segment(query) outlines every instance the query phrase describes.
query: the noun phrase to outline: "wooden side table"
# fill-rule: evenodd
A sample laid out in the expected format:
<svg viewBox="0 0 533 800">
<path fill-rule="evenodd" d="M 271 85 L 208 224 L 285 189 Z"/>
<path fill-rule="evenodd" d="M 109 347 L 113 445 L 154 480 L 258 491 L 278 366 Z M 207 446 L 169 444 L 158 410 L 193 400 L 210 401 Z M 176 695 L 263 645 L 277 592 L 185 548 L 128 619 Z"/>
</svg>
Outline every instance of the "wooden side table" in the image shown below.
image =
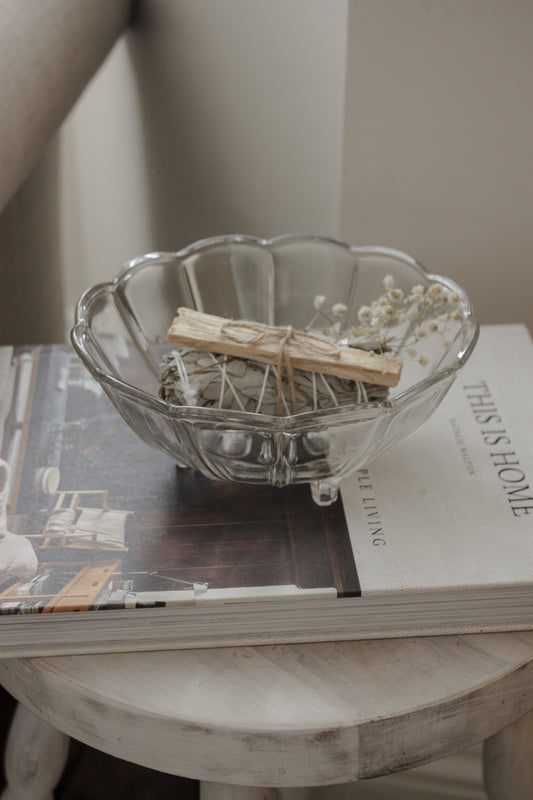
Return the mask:
<svg viewBox="0 0 533 800">
<path fill-rule="evenodd" d="M 1 800 L 50 800 L 66 758 L 69 735 L 107 753 L 157 770 L 201 780 L 201 800 L 256 800 L 276 797 L 276 787 L 316 786 L 365 779 L 438 760 L 485 739 L 485 780 L 490 800 L 531 800 L 533 793 L 533 662 L 533 632 L 523 633 L 430 637 L 413 639 L 311 644 L 32 659 L 7 659 L 0 663 L 0 682 L 20 701 L 7 746 L 6 763 L 9 785 Z"/>
</svg>

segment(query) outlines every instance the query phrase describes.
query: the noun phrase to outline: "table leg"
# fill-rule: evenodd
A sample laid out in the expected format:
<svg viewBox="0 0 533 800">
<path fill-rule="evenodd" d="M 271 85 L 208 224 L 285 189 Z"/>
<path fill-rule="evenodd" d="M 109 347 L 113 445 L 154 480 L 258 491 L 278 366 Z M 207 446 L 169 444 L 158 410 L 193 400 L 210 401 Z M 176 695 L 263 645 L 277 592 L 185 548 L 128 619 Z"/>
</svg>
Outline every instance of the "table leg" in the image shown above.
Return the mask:
<svg viewBox="0 0 533 800">
<path fill-rule="evenodd" d="M 0 800 L 53 800 L 53 790 L 62 774 L 67 759 L 70 740 L 68 736 L 49 725 L 19 703 L 16 709 L 10 728 L 5 753 L 5 772 L 8 785 L 1 795 Z"/>
<path fill-rule="evenodd" d="M 483 754 L 485 786 L 489 800 L 531 800 L 533 796 L 533 710 L 485 741 Z"/>
<path fill-rule="evenodd" d="M 269 788 L 238 786 L 212 782 L 200 781 L 200 800 L 277 800 L 280 795 L 280 790 Z"/>
</svg>

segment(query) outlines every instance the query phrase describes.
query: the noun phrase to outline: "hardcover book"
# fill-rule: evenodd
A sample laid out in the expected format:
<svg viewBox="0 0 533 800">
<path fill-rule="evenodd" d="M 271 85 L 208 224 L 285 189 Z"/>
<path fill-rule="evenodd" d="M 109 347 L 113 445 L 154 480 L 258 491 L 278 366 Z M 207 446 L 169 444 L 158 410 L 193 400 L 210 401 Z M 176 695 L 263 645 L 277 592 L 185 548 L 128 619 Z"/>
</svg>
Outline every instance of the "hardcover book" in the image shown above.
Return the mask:
<svg viewBox="0 0 533 800">
<path fill-rule="evenodd" d="M 68 346 L 0 348 L 0 656 L 15 656 L 218 646 L 533 629 L 533 345 L 524 326 L 485 326 L 475 352 L 440 407 L 415 435 L 343 481 L 340 501 L 325 509 L 313 503 L 308 485 L 275 487 L 211 481 L 195 472 L 178 468 L 171 459 L 145 445 L 128 427 Z"/>
</svg>

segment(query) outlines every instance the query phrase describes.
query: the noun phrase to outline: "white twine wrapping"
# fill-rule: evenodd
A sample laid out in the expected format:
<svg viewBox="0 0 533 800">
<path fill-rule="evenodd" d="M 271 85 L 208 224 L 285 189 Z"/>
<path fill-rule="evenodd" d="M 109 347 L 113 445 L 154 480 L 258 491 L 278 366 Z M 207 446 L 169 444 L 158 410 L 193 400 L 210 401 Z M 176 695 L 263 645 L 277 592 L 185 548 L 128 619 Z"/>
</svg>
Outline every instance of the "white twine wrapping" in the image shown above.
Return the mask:
<svg viewBox="0 0 533 800">
<path fill-rule="evenodd" d="M 172 351 L 164 357 L 161 366 L 161 381 L 160 396 L 171 404 L 202 406 L 249 411 L 273 415 L 297 413 L 320 410 L 349 404 L 381 401 L 387 398 L 387 389 L 383 387 L 297 369 L 292 369 L 292 391 L 289 385 L 289 377 L 275 365 L 228 356 L 216 356 L 212 353 L 184 347 Z"/>
<path fill-rule="evenodd" d="M 337 361 L 340 357 L 340 351 L 338 346 L 333 342 L 326 341 L 297 330 L 289 325 L 276 327 L 254 321 L 241 320 L 237 321 L 228 321 L 221 327 L 221 334 L 228 339 L 242 343 L 253 344 L 260 342 L 272 342 L 280 346 L 277 361 L 277 392 L 276 415 L 279 415 L 283 401 L 283 373 L 286 372 L 292 407 L 292 413 L 297 413 L 297 403 L 294 379 L 294 371 L 288 346 L 289 343 L 299 344 L 303 349 L 317 350 Z M 333 399 L 336 405 L 335 395 Z"/>
</svg>

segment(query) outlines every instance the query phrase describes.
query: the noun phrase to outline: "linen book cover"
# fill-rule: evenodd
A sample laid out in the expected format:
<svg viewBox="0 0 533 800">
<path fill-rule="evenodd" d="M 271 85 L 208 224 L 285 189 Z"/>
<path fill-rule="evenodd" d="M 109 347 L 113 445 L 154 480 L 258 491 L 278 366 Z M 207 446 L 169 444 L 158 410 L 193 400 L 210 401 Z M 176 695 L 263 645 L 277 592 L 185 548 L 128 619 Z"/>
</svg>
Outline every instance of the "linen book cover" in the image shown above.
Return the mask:
<svg viewBox="0 0 533 800">
<path fill-rule="evenodd" d="M 198 473 L 177 468 L 171 459 L 145 445 L 128 427 L 69 347 L 4 348 L 0 350 L 0 433 L 0 654 L 8 655 L 80 652 L 410 635 L 485 630 L 513 630 L 533 627 L 533 494 L 529 477 L 533 474 L 533 416 L 528 401 L 533 383 L 533 347 L 522 326 L 494 326 L 484 329 L 476 352 L 439 409 L 416 435 L 344 481 L 341 501 L 325 509 L 313 504 L 308 486 L 271 487 L 209 481 Z"/>
</svg>

